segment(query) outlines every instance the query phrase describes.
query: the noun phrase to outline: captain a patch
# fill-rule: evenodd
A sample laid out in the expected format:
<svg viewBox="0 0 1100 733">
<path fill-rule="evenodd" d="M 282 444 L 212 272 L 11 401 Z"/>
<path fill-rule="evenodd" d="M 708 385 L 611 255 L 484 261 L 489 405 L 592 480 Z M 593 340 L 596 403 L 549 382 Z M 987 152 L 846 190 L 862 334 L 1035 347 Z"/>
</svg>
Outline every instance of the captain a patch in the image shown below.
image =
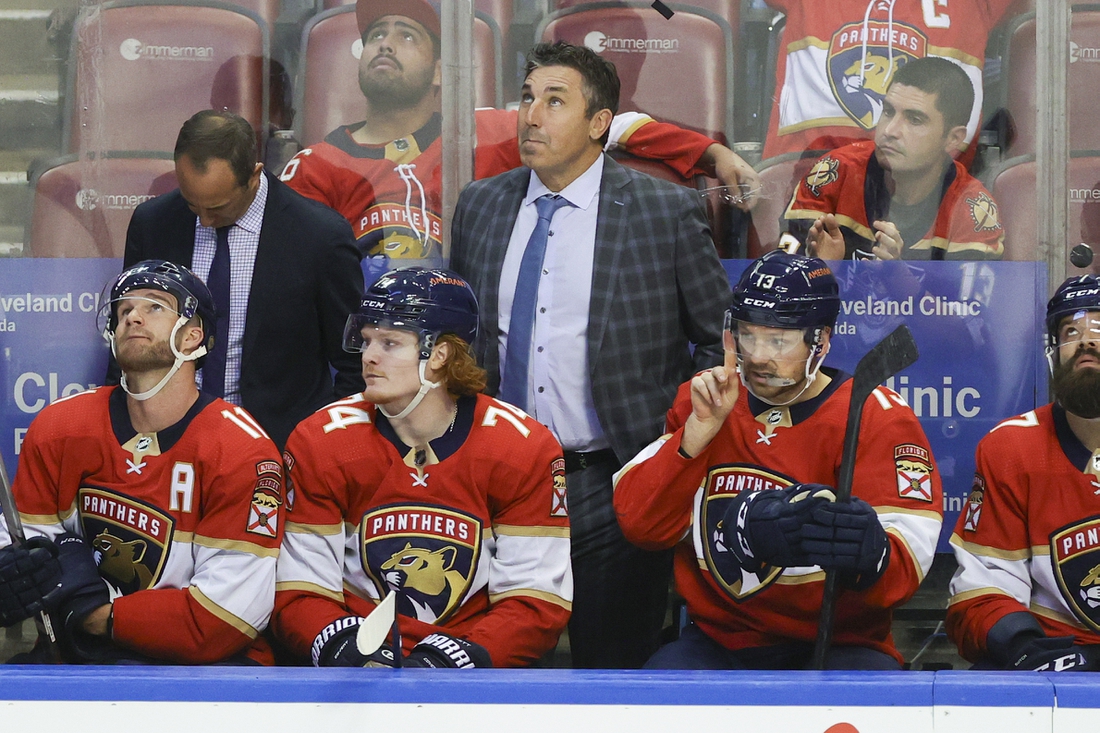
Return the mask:
<svg viewBox="0 0 1100 733">
<path fill-rule="evenodd" d="M 903 444 L 895 446 L 894 454 L 899 498 L 912 499 L 931 503 L 933 499 L 932 476 L 933 466 L 928 448 L 913 444 Z"/>
</svg>

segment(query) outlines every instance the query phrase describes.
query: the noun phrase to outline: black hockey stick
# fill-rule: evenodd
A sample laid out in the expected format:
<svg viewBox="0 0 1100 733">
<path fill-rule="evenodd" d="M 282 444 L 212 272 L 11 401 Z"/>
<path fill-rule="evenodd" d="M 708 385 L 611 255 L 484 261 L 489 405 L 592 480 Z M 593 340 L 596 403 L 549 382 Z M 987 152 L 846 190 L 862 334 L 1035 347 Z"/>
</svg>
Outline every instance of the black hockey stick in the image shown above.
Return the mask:
<svg viewBox="0 0 1100 733">
<path fill-rule="evenodd" d="M 13 542 L 22 545 L 27 541 L 20 516 L 15 504 L 13 493 L 2 454 L 0 454 L 0 502 L 7 525 L 8 530 Z M 49 614 L 46 610 L 41 610 L 35 622 L 39 637 L 47 640 L 51 656 L 55 662 L 60 662 L 61 658 L 56 636 Z"/>
<path fill-rule="evenodd" d="M 919 358 L 916 344 L 908 327 L 902 324 L 871 349 L 859 362 L 852 377 L 851 397 L 848 414 L 836 493 L 836 502 L 847 503 L 851 496 L 852 486 L 862 413 L 865 401 L 876 388 L 898 372 L 913 364 Z M 824 670 L 826 654 L 830 645 L 835 612 L 837 589 L 837 570 L 828 570 L 826 576 L 812 669 Z"/>
</svg>

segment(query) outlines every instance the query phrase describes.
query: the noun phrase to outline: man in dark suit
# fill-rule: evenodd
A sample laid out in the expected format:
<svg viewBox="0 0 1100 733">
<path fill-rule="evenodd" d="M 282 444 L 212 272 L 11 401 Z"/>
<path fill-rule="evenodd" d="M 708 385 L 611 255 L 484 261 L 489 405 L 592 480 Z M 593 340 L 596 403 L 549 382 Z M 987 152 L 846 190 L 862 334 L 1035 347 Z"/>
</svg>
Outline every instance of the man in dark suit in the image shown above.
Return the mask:
<svg viewBox="0 0 1100 733">
<path fill-rule="evenodd" d="M 479 297 L 482 327 L 475 344 L 477 358 L 490 374 L 488 391 L 519 405 L 551 428 L 565 449 L 575 593 L 569 634 L 574 667 L 640 667 L 655 650 L 665 615 L 671 553 L 648 553 L 625 542 L 612 507 L 611 476 L 660 432 L 678 385 L 698 369 L 721 363 L 723 313 L 730 301 L 729 285 L 710 238 L 701 201 L 686 189 L 626 169 L 602 153 L 602 142 L 618 105 L 619 82 L 614 66 L 588 49 L 564 44 L 541 44 L 529 54 L 518 122 L 520 153 L 525 167 L 472 184 L 462 193 L 453 219 L 451 267 L 468 279 Z"/>
<path fill-rule="evenodd" d="M 128 228 L 124 266 L 146 259 L 166 259 L 189 267 L 208 283 L 218 302 L 218 339 L 200 374 L 202 390 L 247 408 L 280 448 L 297 422 L 329 402 L 364 389 L 358 358 L 341 350 L 343 329 L 348 315 L 356 310 L 364 288 L 359 256 L 348 222 L 329 208 L 301 196 L 264 171 L 257 159 L 256 135 L 247 121 L 231 113 L 205 109 L 188 120 L 180 130 L 174 154 L 179 189 L 137 206 Z"/>
</svg>

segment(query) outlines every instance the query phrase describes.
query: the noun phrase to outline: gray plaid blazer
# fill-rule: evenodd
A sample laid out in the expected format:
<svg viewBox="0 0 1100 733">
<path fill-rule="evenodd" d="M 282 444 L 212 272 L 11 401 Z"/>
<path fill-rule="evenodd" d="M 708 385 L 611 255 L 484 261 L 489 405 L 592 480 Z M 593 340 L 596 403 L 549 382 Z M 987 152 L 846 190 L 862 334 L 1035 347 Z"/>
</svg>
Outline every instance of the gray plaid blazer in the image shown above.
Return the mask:
<svg viewBox="0 0 1100 733">
<path fill-rule="evenodd" d="M 731 300 L 730 284 L 712 243 L 701 200 L 683 187 L 634 171 L 605 156 L 600 192 L 589 322 L 587 336 L 591 387 L 597 415 L 620 462 L 624 463 L 663 432 L 665 416 L 680 385 L 696 371 L 722 362 L 722 317 Z M 480 304 L 480 329 L 473 348 L 479 363 L 489 372 L 488 394 L 495 394 L 499 386 L 498 319 L 499 281 L 505 254 L 531 172 L 523 167 L 468 185 L 460 196 L 452 223 L 451 268 L 470 281 Z"/>
</svg>

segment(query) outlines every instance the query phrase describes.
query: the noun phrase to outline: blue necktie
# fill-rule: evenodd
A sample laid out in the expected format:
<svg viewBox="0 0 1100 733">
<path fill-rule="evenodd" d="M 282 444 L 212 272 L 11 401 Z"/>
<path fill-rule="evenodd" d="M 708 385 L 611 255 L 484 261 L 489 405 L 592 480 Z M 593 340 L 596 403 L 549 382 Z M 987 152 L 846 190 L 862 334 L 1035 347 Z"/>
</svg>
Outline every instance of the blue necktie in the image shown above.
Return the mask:
<svg viewBox="0 0 1100 733">
<path fill-rule="evenodd" d="M 527 401 L 530 351 L 538 290 L 551 220 L 558 209 L 571 204 L 565 198 L 547 193 L 535 201 L 538 217 L 537 223 L 529 239 L 521 261 L 510 318 L 507 337 L 506 356 L 499 395 L 501 399 L 527 410 Z"/>
<path fill-rule="evenodd" d="M 217 242 L 215 252 L 207 282 L 215 305 L 217 317 L 214 347 L 207 356 L 203 369 L 203 391 L 214 396 L 223 397 L 225 393 L 225 379 L 229 325 L 230 293 L 230 258 L 228 237 L 230 226 L 216 228 Z"/>
</svg>

